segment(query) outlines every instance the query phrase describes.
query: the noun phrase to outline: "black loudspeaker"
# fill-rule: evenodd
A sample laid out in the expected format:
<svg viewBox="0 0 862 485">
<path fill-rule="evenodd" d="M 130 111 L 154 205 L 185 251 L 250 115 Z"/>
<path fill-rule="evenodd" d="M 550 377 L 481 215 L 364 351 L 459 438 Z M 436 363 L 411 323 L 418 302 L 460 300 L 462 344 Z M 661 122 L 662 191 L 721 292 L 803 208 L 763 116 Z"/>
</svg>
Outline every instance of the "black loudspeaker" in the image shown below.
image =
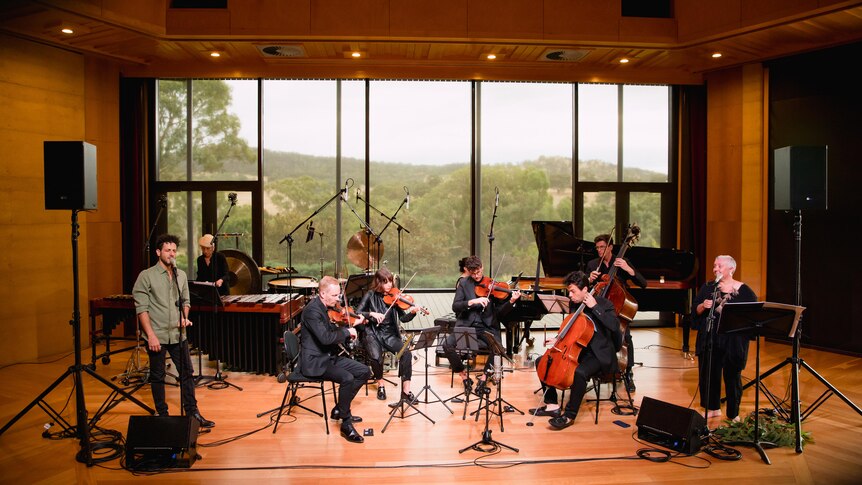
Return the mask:
<svg viewBox="0 0 862 485">
<path fill-rule="evenodd" d="M 85 210 L 96 209 L 97 203 L 96 146 L 80 141 L 44 141 L 45 210 Z"/>
<path fill-rule="evenodd" d="M 190 468 L 197 457 L 196 446 L 200 423 L 190 416 L 130 416 L 125 445 L 125 460 L 127 468 L 134 469 Z"/>
<path fill-rule="evenodd" d="M 638 428 L 638 437 L 651 443 L 690 455 L 698 452 L 702 445 L 701 435 L 708 435 L 705 418 L 694 410 L 658 400 L 645 396 L 642 401 L 636 424 Z"/>
<path fill-rule="evenodd" d="M 774 210 L 827 210 L 827 146 L 789 146 L 774 150 Z"/>
</svg>

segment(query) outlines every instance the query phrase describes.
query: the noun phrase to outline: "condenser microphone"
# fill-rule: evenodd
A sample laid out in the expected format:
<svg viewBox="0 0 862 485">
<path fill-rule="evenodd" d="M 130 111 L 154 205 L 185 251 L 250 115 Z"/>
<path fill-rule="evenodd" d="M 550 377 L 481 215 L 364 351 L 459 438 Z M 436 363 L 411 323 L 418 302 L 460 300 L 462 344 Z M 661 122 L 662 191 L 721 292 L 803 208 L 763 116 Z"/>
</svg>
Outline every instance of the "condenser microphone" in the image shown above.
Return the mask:
<svg viewBox="0 0 862 485">
<path fill-rule="evenodd" d="M 344 202 L 348 202 L 348 198 L 347 196 L 349 188 L 349 184 L 350 178 L 345 181 L 344 187 L 342 191 L 341 197 Z"/>
<path fill-rule="evenodd" d="M 313 239 L 314 235 L 315 229 L 313 225 L 313 221 L 312 219 L 307 227 L 308 232 L 307 234 L 306 243 L 311 241 Z"/>
<path fill-rule="evenodd" d="M 232 192 L 228 194 L 228 198 L 231 203 L 231 205 L 236 205 L 237 201 L 237 194 Z"/>
<path fill-rule="evenodd" d="M 409 189 L 405 186 L 404 185 L 404 189 L 406 193 L 406 209 L 409 210 L 410 206 L 410 198 Z"/>
<path fill-rule="evenodd" d="M 496 186 L 495 189 L 495 207 L 499 207 L 499 190 Z"/>
<path fill-rule="evenodd" d="M 360 190 L 361 189 L 357 188 L 356 193 L 356 202 L 355 202 L 358 206 L 360 199 Z"/>
</svg>

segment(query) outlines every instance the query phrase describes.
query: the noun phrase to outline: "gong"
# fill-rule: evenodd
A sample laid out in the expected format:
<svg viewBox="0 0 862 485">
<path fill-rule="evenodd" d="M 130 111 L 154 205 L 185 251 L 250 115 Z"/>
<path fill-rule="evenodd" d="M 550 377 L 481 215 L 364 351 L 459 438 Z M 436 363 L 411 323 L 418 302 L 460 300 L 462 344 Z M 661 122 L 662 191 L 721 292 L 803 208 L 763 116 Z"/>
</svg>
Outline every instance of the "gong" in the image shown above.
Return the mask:
<svg viewBox="0 0 862 485">
<path fill-rule="evenodd" d="M 228 277 L 230 288 L 230 294 L 258 294 L 262 293 L 261 286 L 261 276 L 259 268 L 253 259 L 242 251 L 231 249 L 227 249 L 219 251 L 226 258 L 228 265 Z"/>
</svg>

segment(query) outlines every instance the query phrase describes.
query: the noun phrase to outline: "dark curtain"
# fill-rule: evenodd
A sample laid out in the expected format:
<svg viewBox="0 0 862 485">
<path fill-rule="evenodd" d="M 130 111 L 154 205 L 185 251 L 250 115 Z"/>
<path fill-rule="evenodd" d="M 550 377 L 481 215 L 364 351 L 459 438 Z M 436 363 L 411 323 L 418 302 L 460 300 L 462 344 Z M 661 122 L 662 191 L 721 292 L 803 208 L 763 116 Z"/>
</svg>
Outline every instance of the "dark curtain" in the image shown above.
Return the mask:
<svg viewBox="0 0 862 485">
<path fill-rule="evenodd" d="M 122 224 L 123 258 L 123 285 L 125 293 L 130 293 L 139 272 L 149 265 L 150 257 L 145 255 L 141 244 L 148 236 L 147 205 L 147 160 L 150 149 L 149 139 L 151 111 L 153 105 L 155 82 L 150 79 L 120 79 L 120 213 Z"/>
<path fill-rule="evenodd" d="M 862 203 L 858 182 L 862 173 L 859 155 L 862 151 L 862 103 L 859 96 L 859 80 L 849 59 L 862 59 L 862 42 L 774 61 L 767 64 L 769 75 L 769 133 L 770 173 L 774 174 L 773 150 L 787 146 L 827 146 L 827 210 L 801 210 L 802 230 L 798 239 L 801 245 L 800 272 L 797 279 L 796 234 L 794 226 L 800 211 L 768 211 L 767 297 L 771 302 L 796 303 L 796 282 L 801 282 L 800 304 L 806 308 L 802 321 L 802 345 L 858 354 L 862 353 L 862 305 L 860 275 L 862 271 L 862 260 L 857 254 L 854 237 L 858 232 L 859 208 Z M 774 175 L 770 181 L 770 208 L 774 207 Z"/>
<path fill-rule="evenodd" d="M 711 261 L 706 261 L 706 243 L 705 238 L 706 230 L 706 86 L 684 86 L 679 88 L 680 124 L 680 169 L 679 173 L 680 187 L 680 248 L 694 252 L 700 267 L 696 272 L 696 288 L 703 283 L 703 267 L 711 268 Z"/>
</svg>

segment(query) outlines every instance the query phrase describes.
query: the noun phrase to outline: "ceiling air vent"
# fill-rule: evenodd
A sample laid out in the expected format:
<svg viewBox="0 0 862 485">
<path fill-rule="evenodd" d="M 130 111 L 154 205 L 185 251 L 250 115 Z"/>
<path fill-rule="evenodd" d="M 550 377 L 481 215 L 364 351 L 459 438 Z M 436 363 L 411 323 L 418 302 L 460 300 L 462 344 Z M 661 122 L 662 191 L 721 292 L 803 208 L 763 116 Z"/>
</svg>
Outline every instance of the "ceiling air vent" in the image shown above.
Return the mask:
<svg viewBox="0 0 862 485">
<path fill-rule="evenodd" d="M 264 57 L 289 58 L 296 58 L 307 57 L 306 51 L 302 45 L 293 44 L 291 45 L 260 45 L 256 46 Z"/>
<path fill-rule="evenodd" d="M 572 62 L 576 62 L 584 58 L 591 51 L 580 49 L 561 49 L 549 48 L 541 55 L 540 60 L 545 61 Z"/>
</svg>

